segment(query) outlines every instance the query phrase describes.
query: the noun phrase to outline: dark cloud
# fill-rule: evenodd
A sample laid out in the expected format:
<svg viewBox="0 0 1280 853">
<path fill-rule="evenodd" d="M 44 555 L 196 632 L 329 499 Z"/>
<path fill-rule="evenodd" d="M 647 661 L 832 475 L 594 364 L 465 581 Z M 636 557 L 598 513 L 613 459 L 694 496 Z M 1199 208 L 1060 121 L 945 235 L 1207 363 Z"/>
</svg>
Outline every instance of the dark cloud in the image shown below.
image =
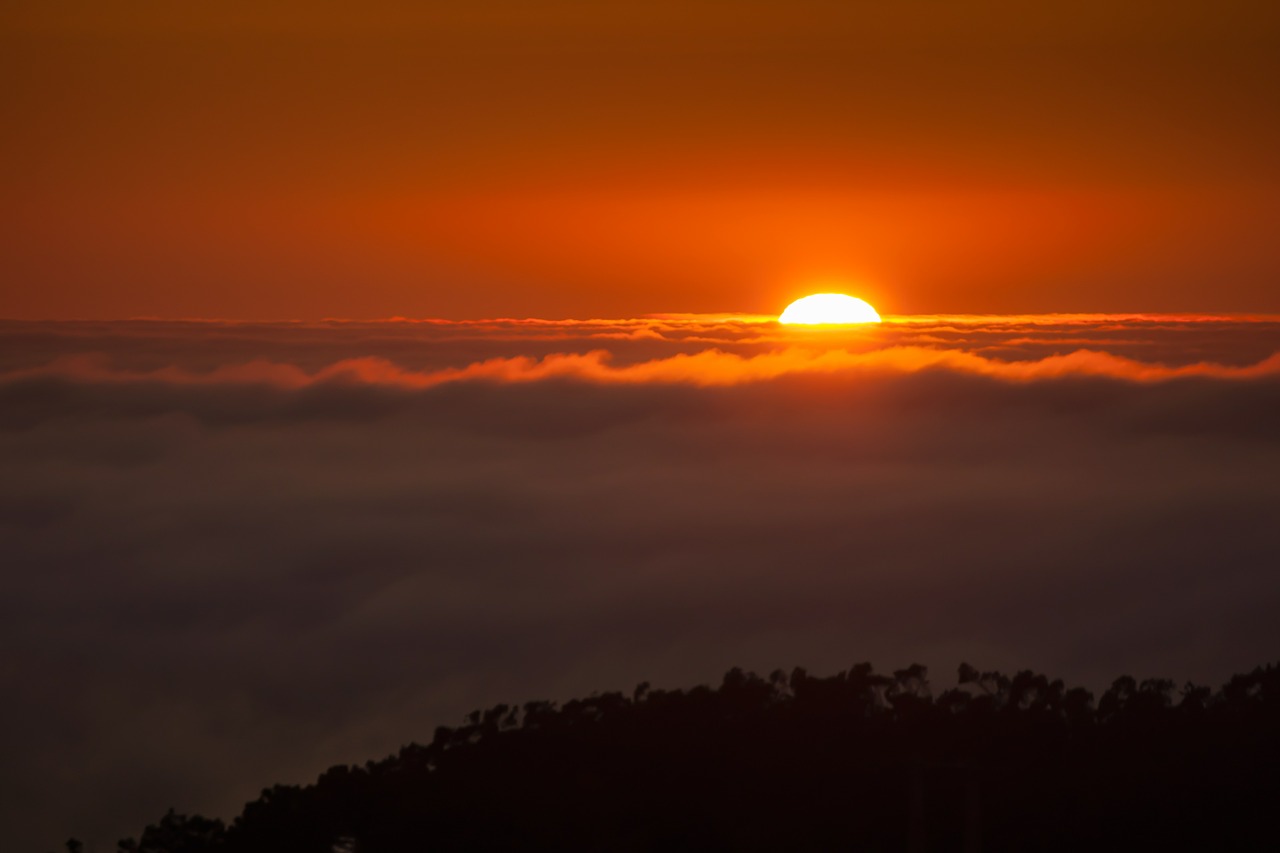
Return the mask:
<svg viewBox="0 0 1280 853">
<path fill-rule="evenodd" d="M 107 843 L 169 807 L 228 816 L 265 783 L 306 780 L 329 765 L 381 755 L 478 705 L 630 687 L 642 679 L 674 685 L 715 678 L 728 666 L 837 668 L 868 658 L 887 668 L 922 660 L 943 680 L 960 659 L 995 668 L 1033 667 L 1096 686 L 1120 672 L 1212 681 L 1271 657 L 1279 641 L 1276 525 L 1280 490 L 1280 375 L 1170 375 L 1155 382 L 1077 373 L 1021 380 L 948 367 L 798 373 L 709 388 L 682 381 L 598 382 L 563 376 L 534 381 L 465 380 L 427 386 L 335 378 L 295 385 L 171 374 L 22 373 L 13 355 L 0 389 L 0 556 L 7 594 L 0 598 L 0 672 L 13 688 L 0 709 L 6 761 L 0 775 L 0 815 L 17 849 L 51 848 L 70 832 Z M 332 338 L 328 364 L 358 354 L 400 360 L 348 328 L 270 333 L 277 349 L 265 355 L 229 328 L 132 331 L 45 326 L 50 358 L 99 351 L 116 370 L 155 371 L 220 355 L 221 366 L 312 349 Z M 1058 336 L 1236 349 L 1222 363 L 1249 364 L 1274 338 L 1274 326 L 1238 321 L 1234 340 L 1212 323 L 1065 323 L 1041 333 L 1024 324 L 1015 332 L 1043 353 Z M 1014 333 L 993 323 L 962 328 L 967 348 Z M 471 350 L 440 342 L 436 366 L 464 366 Z M 416 336 L 395 325 L 388 347 L 411 347 Z M 484 341 L 497 356 L 520 355 L 516 343 Z"/>
</svg>

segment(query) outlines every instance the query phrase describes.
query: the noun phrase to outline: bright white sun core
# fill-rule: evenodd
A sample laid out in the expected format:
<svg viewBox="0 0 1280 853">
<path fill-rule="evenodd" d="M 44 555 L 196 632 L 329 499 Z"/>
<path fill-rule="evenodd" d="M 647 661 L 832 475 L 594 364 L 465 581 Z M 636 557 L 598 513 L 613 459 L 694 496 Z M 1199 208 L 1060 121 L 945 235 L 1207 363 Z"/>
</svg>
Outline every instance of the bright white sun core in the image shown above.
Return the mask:
<svg viewBox="0 0 1280 853">
<path fill-rule="evenodd" d="M 870 304 L 861 299 L 842 294 L 832 293 L 821 293 L 804 297 L 791 303 L 779 317 L 779 322 L 785 324 L 826 325 L 843 324 L 872 323 L 882 322 L 880 316 Z"/>
</svg>

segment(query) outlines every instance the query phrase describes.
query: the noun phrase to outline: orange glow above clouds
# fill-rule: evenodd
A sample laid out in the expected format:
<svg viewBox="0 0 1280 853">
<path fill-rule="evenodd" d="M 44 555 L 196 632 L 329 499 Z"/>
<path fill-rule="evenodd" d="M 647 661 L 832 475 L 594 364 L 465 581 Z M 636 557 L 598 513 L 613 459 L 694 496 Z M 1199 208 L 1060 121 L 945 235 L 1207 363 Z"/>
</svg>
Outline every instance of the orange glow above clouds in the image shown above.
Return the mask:
<svg viewBox="0 0 1280 853">
<path fill-rule="evenodd" d="M 633 316 L 659 310 L 772 312 L 822 279 L 869 282 L 864 298 L 890 312 L 1163 311 L 1279 311 L 1280 133 L 1273 82 L 1280 77 L 1280 6 L 1232 0 L 1200 11 L 1185 5 L 1144 12 L 1098 1 L 1031 8 L 990 0 L 957 11 L 823 2 L 531 4 L 481 0 L 462 8 L 379 0 L 357 10 L 287 0 L 268 9 L 242 1 L 161 11 L 135 0 L 106 5 L 22 3 L 0 23 L 0 67 L 13 85 L 1 148 L 0 267 L 6 287 L 0 316 L 24 318 L 175 316 L 276 319 L 408 316 Z"/>
<path fill-rule="evenodd" d="M 46 376 L 105 383 L 260 384 L 292 389 L 333 382 L 423 389 L 456 382 L 522 383 L 567 380 L 601 384 L 684 384 L 705 387 L 739 385 L 802 375 L 832 376 L 946 370 L 1017 383 L 1080 376 L 1132 382 L 1160 382 L 1197 377 L 1238 380 L 1280 375 L 1280 353 L 1273 349 L 1280 317 L 1189 317 L 1148 315 L 1043 315 L 1018 317 L 890 317 L 882 324 L 850 325 L 819 339 L 767 317 L 664 317 L 582 322 L 529 320 L 390 322 L 365 324 L 329 323 L 312 327 L 203 323 L 174 328 L 162 323 L 101 327 L 114 335 L 203 340 L 210 347 L 223 334 L 252 343 L 254 335 L 350 337 L 367 352 L 372 340 L 421 347 L 430 344 L 468 353 L 470 341 L 497 355 L 420 367 L 407 366 L 408 355 L 395 359 L 379 355 L 342 356 L 340 351 L 311 367 L 286 360 L 225 358 L 210 369 L 170 362 L 153 366 L 127 366 L 106 357 L 100 347 L 87 352 L 64 354 L 46 363 L 10 364 L 0 369 L 0 383 Z M 1177 357 L 1178 350 L 1196 351 L 1225 336 L 1231 345 L 1218 352 L 1202 351 L 1199 358 Z M 524 354 L 541 347 L 542 355 Z"/>
</svg>

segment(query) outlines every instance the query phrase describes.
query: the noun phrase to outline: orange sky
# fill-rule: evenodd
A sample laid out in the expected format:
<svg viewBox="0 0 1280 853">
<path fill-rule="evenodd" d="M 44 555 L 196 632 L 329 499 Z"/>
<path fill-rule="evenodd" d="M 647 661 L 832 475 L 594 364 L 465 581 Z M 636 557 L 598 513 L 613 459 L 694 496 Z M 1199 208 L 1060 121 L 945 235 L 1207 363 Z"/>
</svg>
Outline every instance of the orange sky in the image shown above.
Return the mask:
<svg viewBox="0 0 1280 853">
<path fill-rule="evenodd" d="M 412 316 L 628 316 L 663 311 L 774 311 L 811 289 L 848 289 L 888 312 L 1170 311 L 1280 311 L 1280 9 L 1273 3 L 1060 4 L 801 2 L 412 2 L 155 3 L 11 2 L 0 15 L 0 68 L 7 81 L 0 163 L 0 316 L 19 318 L 158 316 L 285 318 Z"/>
</svg>

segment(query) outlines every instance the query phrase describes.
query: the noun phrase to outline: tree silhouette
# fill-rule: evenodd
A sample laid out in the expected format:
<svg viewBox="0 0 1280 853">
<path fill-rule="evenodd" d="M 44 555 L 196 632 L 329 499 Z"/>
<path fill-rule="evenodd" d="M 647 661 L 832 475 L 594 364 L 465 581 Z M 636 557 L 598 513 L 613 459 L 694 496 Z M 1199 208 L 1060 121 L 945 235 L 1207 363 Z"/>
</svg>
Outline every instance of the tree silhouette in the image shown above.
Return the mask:
<svg viewBox="0 0 1280 853">
<path fill-rule="evenodd" d="M 140 840 L 126 839 L 119 842 L 118 849 L 122 853 L 201 853 L 219 849 L 224 841 L 225 827 L 222 821 L 209 819 L 199 816 L 178 815 L 171 807 L 157 824 L 150 825 L 143 831 Z"/>
<path fill-rule="evenodd" d="M 310 785 L 269 787 L 230 824 L 169 812 L 135 841 L 121 841 L 120 853 L 396 853 L 411 851 L 575 850 L 1020 850 L 1275 849 L 1280 838 L 1271 816 L 1280 790 L 1280 670 L 1270 665 L 1232 678 L 1220 691 L 1158 679 L 1117 678 L 1096 704 L 1090 692 L 1027 670 L 1009 676 L 961 664 L 956 685 L 935 695 L 919 663 L 884 675 L 865 662 L 830 676 L 816 676 L 799 667 L 764 678 L 734 667 L 717 686 L 663 691 L 643 682 L 630 693 L 597 694 L 564 702 L 535 701 L 474 711 L 457 728 L 437 727 L 430 744 L 410 744 L 384 760 L 331 768 Z"/>
</svg>

